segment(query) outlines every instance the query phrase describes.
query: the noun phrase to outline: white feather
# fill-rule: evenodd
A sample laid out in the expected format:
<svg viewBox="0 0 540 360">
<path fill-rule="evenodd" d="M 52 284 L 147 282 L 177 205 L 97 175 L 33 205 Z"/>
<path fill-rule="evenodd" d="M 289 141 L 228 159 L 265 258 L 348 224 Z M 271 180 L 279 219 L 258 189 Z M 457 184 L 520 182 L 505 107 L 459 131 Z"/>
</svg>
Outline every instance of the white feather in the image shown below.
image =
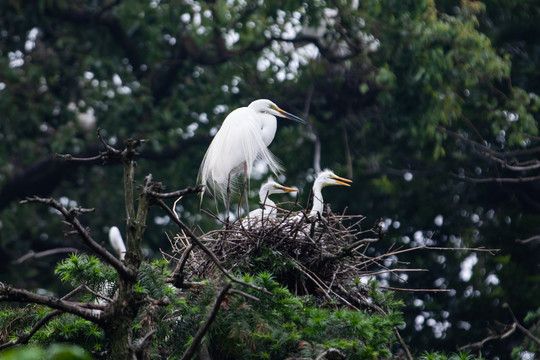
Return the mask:
<svg viewBox="0 0 540 360">
<path fill-rule="evenodd" d="M 277 127 L 276 116 L 286 117 L 293 120 L 306 123 L 302 120 L 280 109 L 270 100 L 261 99 L 253 102 L 247 107 L 238 108 L 230 113 L 223 122 L 221 127 L 214 137 L 202 161 L 198 176 L 198 182 L 209 187 L 217 195 L 225 195 L 229 177 L 243 172 L 245 165 L 247 177 L 250 178 L 253 168 L 253 163 L 258 159 L 262 159 L 266 162 L 273 173 L 277 174 L 284 171 L 276 158 L 267 147 L 272 141 L 275 135 Z"/>
<path fill-rule="evenodd" d="M 109 231 L 109 240 L 111 244 L 111 245 L 119 257 L 120 260 L 124 260 L 126 252 L 126 248 L 119 229 L 115 226 L 112 226 Z"/>
</svg>

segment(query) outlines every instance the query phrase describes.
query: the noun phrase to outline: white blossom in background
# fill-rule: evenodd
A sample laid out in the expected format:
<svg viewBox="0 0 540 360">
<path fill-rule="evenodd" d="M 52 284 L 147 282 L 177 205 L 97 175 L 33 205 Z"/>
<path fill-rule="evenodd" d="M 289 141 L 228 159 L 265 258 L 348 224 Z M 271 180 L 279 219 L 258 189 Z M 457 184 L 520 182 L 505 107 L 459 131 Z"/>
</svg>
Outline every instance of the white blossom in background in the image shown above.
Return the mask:
<svg viewBox="0 0 540 360">
<path fill-rule="evenodd" d="M 472 253 L 472 254 L 465 258 L 463 262 L 460 265 L 461 270 L 459 274 L 459 276 L 461 280 L 466 282 L 470 280 L 472 276 L 472 270 L 474 266 L 478 261 L 478 259 L 476 253 Z"/>
</svg>

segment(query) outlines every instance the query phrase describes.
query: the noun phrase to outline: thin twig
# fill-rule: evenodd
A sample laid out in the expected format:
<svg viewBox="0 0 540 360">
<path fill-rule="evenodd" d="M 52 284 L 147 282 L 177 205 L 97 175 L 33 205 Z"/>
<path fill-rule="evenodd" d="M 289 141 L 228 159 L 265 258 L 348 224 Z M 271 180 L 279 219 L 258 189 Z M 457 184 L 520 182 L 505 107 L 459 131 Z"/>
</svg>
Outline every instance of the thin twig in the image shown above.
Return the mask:
<svg viewBox="0 0 540 360">
<path fill-rule="evenodd" d="M 509 305 L 506 302 L 502 307 L 506 307 L 509 311 L 518 329 L 521 331 L 534 342 L 538 345 L 540 346 L 540 340 L 536 337 L 518 321 Z"/>
<path fill-rule="evenodd" d="M 9 342 L 0 345 L 0 350 L 1 350 L 20 344 L 27 344 L 32 337 L 41 327 L 45 325 L 56 316 L 64 313 L 60 310 L 54 310 L 46 315 L 36 323 L 30 331 Z"/>
<path fill-rule="evenodd" d="M 155 199 L 155 203 L 167 212 L 167 213 L 180 228 L 185 232 L 188 237 L 210 257 L 215 264 L 222 272 L 227 278 L 233 282 L 249 287 L 253 288 L 267 294 L 273 294 L 266 289 L 237 279 L 228 273 L 228 272 L 223 266 L 213 252 L 206 247 L 197 236 L 193 234 L 189 228 L 179 219 L 177 219 L 173 211 L 160 199 Z"/>
<path fill-rule="evenodd" d="M 468 349 L 482 349 L 485 343 L 492 340 L 500 340 L 506 338 L 515 332 L 516 328 L 517 328 L 516 323 L 513 323 L 510 327 L 510 329 L 505 332 L 501 334 L 497 334 L 491 335 L 477 342 L 468 344 L 460 347 L 457 349 L 460 351 Z"/>
<path fill-rule="evenodd" d="M 12 264 L 18 265 L 27 260 L 36 258 L 40 258 L 52 255 L 55 255 L 63 253 L 78 253 L 79 251 L 78 249 L 71 247 L 60 247 L 62 248 L 57 248 L 43 251 L 35 253 L 36 252 L 31 251 L 17 259 L 12 261 Z"/>
<path fill-rule="evenodd" d="M 204 187 L 203 185 L 198 185 L 194 187 L 187 187 L 187 188 L 175 191 L 174 192 L 164 193 L 152 191 L 148 191 L 148 194 L 157 199 L 174 198 L 180 198 L 186 195 L 199 193 L 203 191 Z"/>
<path fill-rule="evenodd" d="M 129 278 L 133 278 L 135 275 L 118 259 L 113 255 L 104 247 L 95 241 L 90 235 L 88 231 L 79 221 L 77 217 L 79 213 L 89 211 L 89 209 L 73 208 L 69 210 L 67 209 L 55 199 L 49 198 L 42 198 L 34 196 L 20 202 L 23 203 L 29 203 L 31 202 L 45 204 L 57 210 L 62 214 L 66 221 L 68 223 L 75 229 L 82 240 L 88 246 L 97 254 L 101 256 L 104 260 L 116 269 L 120 275 Z"/>
<path fill-rule="evenodd" d="M 453 290 L 447 289 L 441 289 L 421 288 L 401 288 L 386 286 L 379 286 L 379 288 L 384 289 L 395 291 L 419 292 L 449 292 Z"/>
<path fill-rule="evenodd" d="M 519 243 L 528 243 L 533 241 L 540 240 L 540 235 L 536 235 L 525 239 L 516 239 L 515 241 Z"/>
<path fill-rule="evenodd" d="M 236 289 L 231 289 L 230 292 L 231 294 L 235 294 L 240 295 L 254 301 L 260 302 L 260 299 L 252 295 Z"/>
<path fill-rule="evenodd" d="M 523 177 L 511 178 L 494 178 L 496 177 L 488 178 L 475 178 L 462 175 L 455 174 L 453 173 L 452 175 L 457 178 L 470 182 L 475 183 L 488 183 L 492 182 L 501 183 L 518 183 L 531 182 L 540 180 L 540 175 L 536 176 Z"/>
</svg>

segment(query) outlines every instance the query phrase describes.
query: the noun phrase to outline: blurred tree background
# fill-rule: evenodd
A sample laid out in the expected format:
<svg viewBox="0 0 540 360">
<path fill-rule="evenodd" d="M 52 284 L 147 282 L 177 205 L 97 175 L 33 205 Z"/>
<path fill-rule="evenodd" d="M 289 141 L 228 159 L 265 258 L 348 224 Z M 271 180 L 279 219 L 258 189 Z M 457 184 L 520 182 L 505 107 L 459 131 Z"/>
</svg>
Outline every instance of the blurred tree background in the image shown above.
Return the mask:
<svg viewBox="0 0 540 360">
<path fill-rule="evenodd" d="M 491 331 L 501 333 L 514 320 L 502 304 L 508 304 L 519 321 L 540 307 L 538 244 L 540 232 L 540 192 L 538 124 L 540 73 L 540 4 L 536 1 L 447 1 L 336 0 L 267 2 L 259 1 L 90 1 L 38 0 L 21 2 L 7 1 L 0 3 L 0 280 L 20 287 L 55 292 L 62 290 L 53 277 L 54 264 L 67 253 L 20 261 L 25 254 L 60 248 L 82 248 L 74 239 L 63 235 L 57 214 L 49 209 L 18 204 L 26 196 L 36 195 L 57 197 L 63 204 L 96 208 L 96 214 L 84 218 L 96 238 L 106 242 L 108 227 L 125 224 L 120 165 L 104 169 L 94 163 L 75 164 L 58 160 L 54 154 L 93 155 L 101 149 L 95 130 L 101 127 L 108 141 L 120 143 L 128 137 L 148 138 L 138 160 L 139 174 L 151 173 L 171 191 L 196 184 L 197 170 L 212 136 L 229 111 L 262 97 L 309 121 L 309 127 L 280 123 L 276 138 L 270 147 L 287 168 L 281 183 L 301 188 L 300 203 L 305 206 L 315 171 L 327 167 L 355 181 L 351 189 L 328 189 L 325 198 L 335 211 L 366 215 L 368 225 L 382 219 L 388 234 L 378 251 L 423 245 L 501 249 L 495 254 L 476 251 L 414 251 L 387 266 L 421 268 L 430 271 L 380 279 L 380 285 L 411 289 L 448 289 L 448 292 L 397 292 L 406 303 L 404 338 L 414 352 L 430 349 L 451 350 L 487 337 Z M 169 249 L 168 235 L 176 231 L 167 217 L 152 208 L 145 246 L 147 257 L 160 257 L 159 249 Z M 206 232 L 219 225 L 199 209 L 197 197 L 182 200 L 180 215 L 185 222 Z M 486 342 L 482 353 L 489 358 L 508 358 L 514 346 L 527 346 L 519 332 L 502 341 Z M 250 184 L 253 204 L 257 203 L 257 188 L 266 177 L 264 171 Z M 202 207 L 215 210 L 214 201 L 206 197 Z"/>
</svg>

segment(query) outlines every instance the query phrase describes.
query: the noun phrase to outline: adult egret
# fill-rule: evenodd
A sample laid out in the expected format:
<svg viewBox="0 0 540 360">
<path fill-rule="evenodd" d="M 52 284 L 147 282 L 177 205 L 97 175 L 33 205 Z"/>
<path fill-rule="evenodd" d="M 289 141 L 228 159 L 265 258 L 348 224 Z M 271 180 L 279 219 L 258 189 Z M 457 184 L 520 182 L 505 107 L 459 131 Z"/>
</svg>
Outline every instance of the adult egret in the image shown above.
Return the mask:
<svg viewBox="0 0 540 360">
<path fill-rule="evenodd" d="M 229 211 L 230 181 L 232 176 L 243 171 L 245 179 L 250 177 L 255 159 L 264 159 L 273 173 L 278 174 L 282 169 L 278 161 L 267 148 L 274 138 L 277 127 L 276 117 L 283 117 L 306 125 L 304 120 L 281 109 L 272 101 L 265 99 L 254 100 L 249 106 L 236 109 L 229 114 L 222 123 L 221 127 L 214 137 L 204 157 L 199 170 L 198 182 L 212 189 L 215 195 L 222 195 Z"/>
<path fill-rule="evenodd" d="M 322 214 L 324 202 L 322 194 L 322 189 L 327 186 L 337 185 L 348 186 L 352 183 L 352 180 L 337 176 L 332 170 L 326 169 L 318 174 L 315 180 L 312 188 L 313 196 L 313 204 L 311 210 L 308 215 L 308 218 L 312 219 L 317 217 L 319 213 Z M 297 214 L 291 218 L 292 222 L 298 222 L 303 218 L 303 214 Z"/>
<path fill-rule="evenodd" d="M 269 199 L 269 195 L 280 193 L 297 192 L 298 190 L 290 187 L 286 187 L 276 182 L 271 178 L 261 186 L 259 193 L 259 199 L 263 206 L 263 208 L 256 209 L 250 212 L 247 217 L 242 220 L 242 225 L 245 227 L 250 227 L 258 223 L 260 224 L 264 218 L 275 218 L 277 214 L 277 210 L 276 205 L 273 201 Z"/>
<path fill-rule="evenodd" d="M 126 252 L 126 248 L 119 229 L 115 226 L 112 226 L 109 231 L 109 240 L 111 244 L 111 245 L 119 257 L 119 259 L 123 261 L 125 257 Z"/>
</svg>

